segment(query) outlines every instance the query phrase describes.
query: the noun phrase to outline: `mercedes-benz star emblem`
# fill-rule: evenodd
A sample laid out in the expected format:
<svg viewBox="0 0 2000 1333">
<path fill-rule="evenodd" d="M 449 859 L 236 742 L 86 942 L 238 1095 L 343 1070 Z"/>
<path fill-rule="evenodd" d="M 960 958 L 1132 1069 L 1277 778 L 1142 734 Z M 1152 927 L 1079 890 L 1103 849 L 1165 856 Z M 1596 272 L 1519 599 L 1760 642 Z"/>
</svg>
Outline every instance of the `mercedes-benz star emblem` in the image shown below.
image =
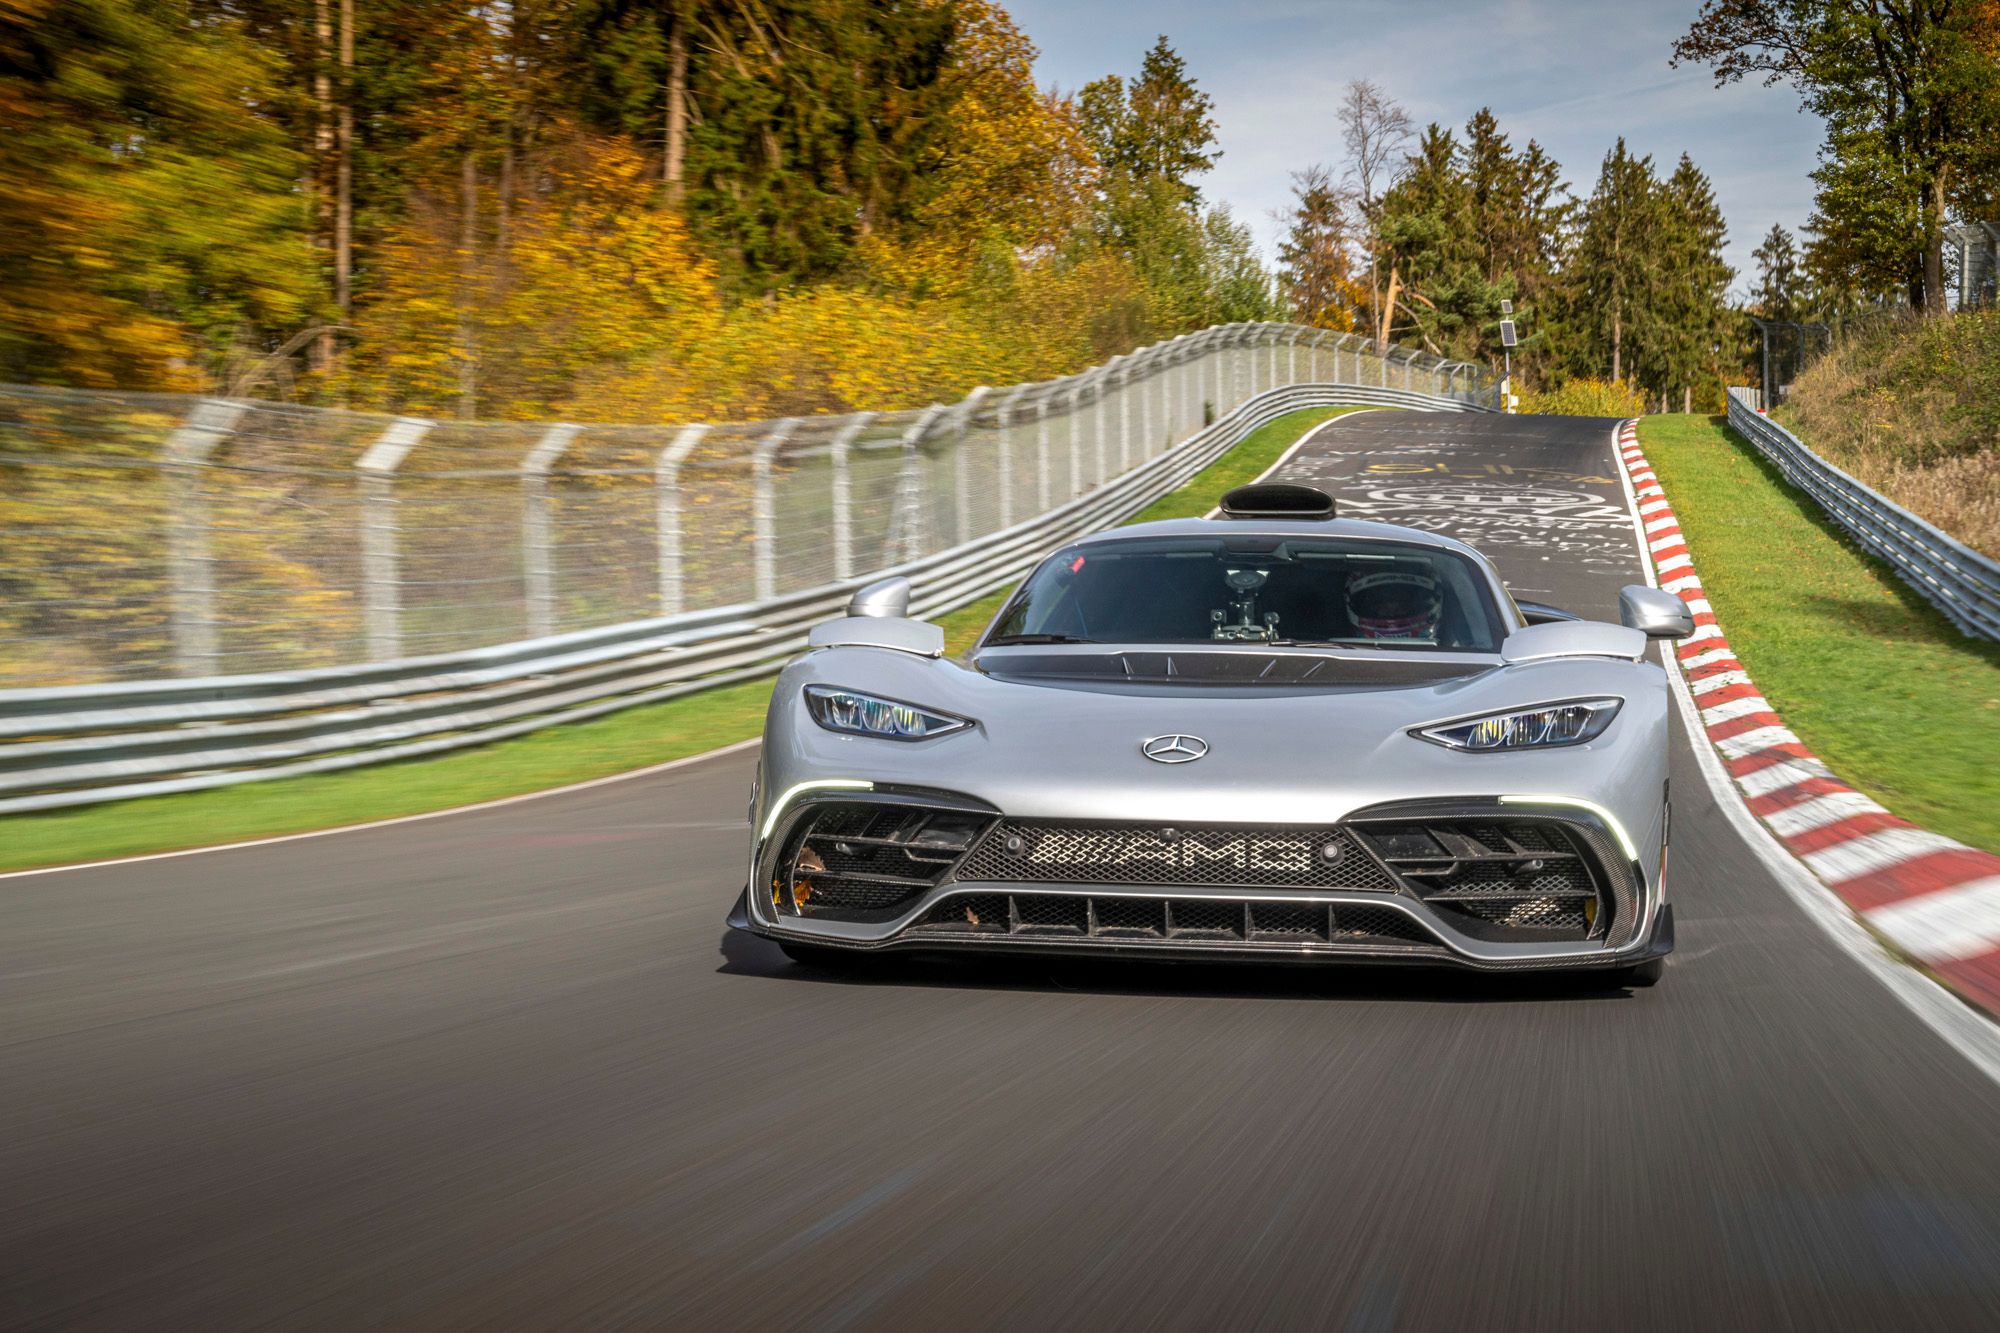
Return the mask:
<svg viewBox="0 0 2000 1333">
<path fill-rule="evenodd" d="M 1141 749 L 1145 757 L 1161 763 L 1176 764 L 1191 762 L 1202 758 L 1209 750 L 1207 741 L 1195 736 L 1182 734 L 1170 734 L 1150 738 L 1142 742 Z"/>
</svg>

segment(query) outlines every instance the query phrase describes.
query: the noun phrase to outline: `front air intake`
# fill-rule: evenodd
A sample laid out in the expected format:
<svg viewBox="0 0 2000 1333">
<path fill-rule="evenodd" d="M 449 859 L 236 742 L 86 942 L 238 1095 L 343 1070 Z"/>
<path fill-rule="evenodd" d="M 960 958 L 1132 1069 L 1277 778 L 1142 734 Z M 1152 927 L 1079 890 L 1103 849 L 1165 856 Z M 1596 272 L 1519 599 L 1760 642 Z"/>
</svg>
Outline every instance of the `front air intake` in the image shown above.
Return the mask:
<svg viewBox="0 0 2000 1333">
<path fill-rule="evenodd" d="M 1290 484 L 1270 483 L 1246 485 L 1232 489 L 1223 496 L 1220 505 L 1221 516 L 1226 519 L 1265 519 L 1326 520 L 1335 517 L 1335 502 L 1328 494 L 1315 488 Z"/>
</svg>

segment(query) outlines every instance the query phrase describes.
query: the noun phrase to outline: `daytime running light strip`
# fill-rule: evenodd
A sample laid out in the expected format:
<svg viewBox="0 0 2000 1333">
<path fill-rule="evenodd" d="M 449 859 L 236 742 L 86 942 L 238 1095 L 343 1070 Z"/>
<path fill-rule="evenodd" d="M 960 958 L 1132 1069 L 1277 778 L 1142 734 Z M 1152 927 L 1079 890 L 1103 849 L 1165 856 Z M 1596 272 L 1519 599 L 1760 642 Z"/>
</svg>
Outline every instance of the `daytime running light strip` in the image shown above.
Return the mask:
<svg viewBox="0 0 2000 1333">
<path fill-rule="evenodd" d="M 1638 860 L 1637 850 L 1621 822 L 1608 810 L 1594 803 L 1581 799 L 1550 795 L 1515 795 L 1499 797 L 1502 804 L 1539 805 L 1554 805 L 1582 809 L 1597 816 L 1606 823 L 1616 836 L 1621 848 L 1629 860 L 1634 862 Z"/>
<path fill-rule="evenodd" d="M 773 805 L 759 834 L 759 843 L 768 839 L 777 822 L 791 803 L 803 793 L 814 790 L 873 790 L 873 783 L 867 780 L 849 779 L 820 779 L 798 783 L 786 790 Z"/>
</svg>

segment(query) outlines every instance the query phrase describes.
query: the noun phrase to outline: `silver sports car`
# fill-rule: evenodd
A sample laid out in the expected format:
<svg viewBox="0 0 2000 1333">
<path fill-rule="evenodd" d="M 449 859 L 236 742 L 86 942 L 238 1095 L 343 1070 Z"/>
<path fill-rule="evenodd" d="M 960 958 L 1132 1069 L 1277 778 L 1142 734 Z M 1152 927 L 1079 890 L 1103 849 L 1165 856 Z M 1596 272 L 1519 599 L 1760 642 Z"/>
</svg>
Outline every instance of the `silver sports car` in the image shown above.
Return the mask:
<svg viewBox="0 0 2000 1333">
<path fill-rule="evenodd" d="M 1088 952 L 1162 958 L 1402 961 L 1495 970 L 1618 968 L 1633 985 L 1656 981 L 1674 936 L 1666 897 L 1668 696 L 1664 671 L 1646 658 L 1648 639 L 1686 636 L 1693 623 L 1678 598 L 1640 585 L 1621 592 L 1621 625 L 1581 621 L 1553 607 L 1516 604 L 1489 561 L 1465 543 L 1396 525 L 1339 519 L 1322 491 L 1256 484 L 1230 492 L 1215 518 L 1139 524 L 1086 537 L 1051 555 L 1022 583 L 962 661 L 946 657 L 940 628 L 907 618 L 909 583 L 893 578 L 864 589 L 780 675 L 768 717 L 752 813 L 748 888 L 730 919 L 804 961 L 826 964 L 886 950 Z"/>
</svg>

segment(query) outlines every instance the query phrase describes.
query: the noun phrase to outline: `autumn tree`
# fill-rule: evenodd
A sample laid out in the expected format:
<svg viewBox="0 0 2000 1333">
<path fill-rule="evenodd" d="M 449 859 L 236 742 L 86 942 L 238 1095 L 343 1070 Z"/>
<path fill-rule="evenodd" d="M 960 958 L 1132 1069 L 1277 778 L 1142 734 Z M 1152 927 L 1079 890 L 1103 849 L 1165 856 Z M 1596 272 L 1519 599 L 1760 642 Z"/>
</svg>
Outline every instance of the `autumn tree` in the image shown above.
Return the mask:
<svg viewBox="0 0 2000 1333">
<path fill-rule="evenodd" d="M 301 163 L 271 114 L 287 97 L 275 63 L 236 22 L 221 18 L 195 23 L 185 5 L 166 0 L 140 6 L 111 0 L 14 4 L 0 23 L 0 170 L 0 378 L 106 387 L 195 388 L 238 347 L 255 354 L 269 350 L 303 320 L 314 304 L 315 284 L 300 237 L 304 223 L 295 186 Z"/>
<path fill-rule="evenodd" d="M 1332 172 L 1324 165 L 1313 165 L 1293 174 L 1294 205 L 1287 235 L 1278 248 L 1283 288 L 1294 319 L 1316 327 L 1346 332 L 1355 328 L 1356 311 L 1366 296 L 1354 279 L 1352 245 L 1348 231 L 1347 202 L 1333 183 Z"/>
</svg>

